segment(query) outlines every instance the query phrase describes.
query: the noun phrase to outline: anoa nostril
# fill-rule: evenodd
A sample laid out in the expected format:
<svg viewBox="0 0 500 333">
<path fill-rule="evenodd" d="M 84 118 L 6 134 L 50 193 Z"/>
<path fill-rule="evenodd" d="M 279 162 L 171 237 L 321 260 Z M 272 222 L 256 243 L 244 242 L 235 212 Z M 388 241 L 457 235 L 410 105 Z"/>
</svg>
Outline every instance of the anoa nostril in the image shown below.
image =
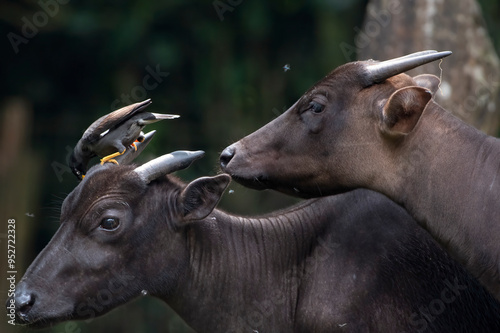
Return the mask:
<svg viewBox="0 0 500 333">
<path fill-rule="evenodd" d="M 233 145 L 229 146 L 223 150 L 220 156 L 220 164 L 222 169 L 226 168 L 229 163 L 234 156 L 236 151 L 235 147 L 236 146 Z"/>
<path fill-rule="evenodd" d="M 16 310 L 17 314 L 22 317 L 23 316 L 27 314 L 31 309 L 35 303 L 36 299 L 34 295 L 32 294 L 27 293 L 23 293 L 15 298 Z"/>
</svg>

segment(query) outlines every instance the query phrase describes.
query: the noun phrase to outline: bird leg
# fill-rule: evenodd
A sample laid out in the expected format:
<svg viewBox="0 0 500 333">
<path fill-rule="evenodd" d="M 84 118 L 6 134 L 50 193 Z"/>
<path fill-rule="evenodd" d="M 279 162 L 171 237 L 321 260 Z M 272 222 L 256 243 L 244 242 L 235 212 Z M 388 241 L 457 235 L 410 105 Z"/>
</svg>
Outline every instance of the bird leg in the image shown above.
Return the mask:
<svg viewBox="0 0 500 333">
<path fill-rule="evenodd" d="M 117 152 L 113 154 L 111 154 L 102 158 L 101 161 L 101 165 L 102 165 L 107 162 L 110 162 L 118 165 L 119 163 L 115 160 L 113 158 L 121 155 L 125 153 L 126 151 L 126 147 L 123 152 Z"/>
</svg>

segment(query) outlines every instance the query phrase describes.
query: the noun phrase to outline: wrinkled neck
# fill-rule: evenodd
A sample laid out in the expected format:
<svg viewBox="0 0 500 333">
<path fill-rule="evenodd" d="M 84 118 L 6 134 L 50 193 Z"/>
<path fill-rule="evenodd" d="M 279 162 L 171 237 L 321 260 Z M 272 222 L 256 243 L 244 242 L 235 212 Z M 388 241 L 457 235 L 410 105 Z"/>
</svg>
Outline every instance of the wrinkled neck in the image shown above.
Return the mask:
<svg viewBox="0 0 500 333">
<path fill-rule="evenodd" d="M 256 219 L 236 217 L 216 210 L 204 220 L 192 223 L 187 233 L 189 252 L 189 266 L 176 295 L 167 301 L 195 330 L 206 331 L 228 331 L 242 325 L 248 327 L 248 331 L 258 330 L 264 319 L 268 328 L 274 322 L 293 323 L 298 290 L 306 259 L 312 250 L 323 223 L 316 215 L 321 213 L 321 209 L 309 210 L 309 215 L 304 217 L 304 210 L 297 209 L 276 217 L 265 217 Z"/>
</svg>

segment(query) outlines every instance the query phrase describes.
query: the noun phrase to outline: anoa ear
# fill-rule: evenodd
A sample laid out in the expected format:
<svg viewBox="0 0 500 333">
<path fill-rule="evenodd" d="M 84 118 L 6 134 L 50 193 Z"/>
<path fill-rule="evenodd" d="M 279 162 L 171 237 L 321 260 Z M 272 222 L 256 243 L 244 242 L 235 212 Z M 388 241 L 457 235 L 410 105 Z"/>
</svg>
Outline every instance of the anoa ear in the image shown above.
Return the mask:
<svg viewBox="0 0 500 333">
<path fill-rule="evenodd" d="M 436 76 L 431 74 L 422 74 L 417 76 L 413 77 L 413 79 L 416 83 L 419 86 L 427 89 L 431 91 L 432 95 L 436 95 L 435 94 L 439 88 L 440 83 L 440 79 Z"/>
<path fill-rule="evenodd" d="M 393 93 L 383 107 L 382 126 L 383 131 L 389 134 L 407 134 L 411 132 L 419 120 L 421 115 L 427 104 L 432 97 L 431 91 L 421 87 L 411 86 L 409 87 L 401 88 Z"/>
<path fill-rule="evenodd" d="M 193 181 L 186 186 L 180 195 L 180 204 L 183 211 L 184 219 L 188 221 L 202 219 L 209 215 L 216 206 L 229 183 L 231 179 L 229 175 L 225 174 L 212 177 L 202 177 Z"/>
</svg>

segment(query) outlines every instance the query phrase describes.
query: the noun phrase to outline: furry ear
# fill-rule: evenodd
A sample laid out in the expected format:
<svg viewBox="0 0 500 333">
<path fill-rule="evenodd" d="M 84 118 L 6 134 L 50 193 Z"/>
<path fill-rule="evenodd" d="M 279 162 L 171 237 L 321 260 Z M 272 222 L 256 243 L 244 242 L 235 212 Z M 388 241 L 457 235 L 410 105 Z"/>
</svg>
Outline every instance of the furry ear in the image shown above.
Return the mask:
<svg viewBox="0 0 500 333">
<path fill-rule="evenodd" d="M 413 77 L 413 78 L 418 86 L 425 88 L 431 91 L 432 95 L 436 95 L 435 94 L 439 88 L 440 83 L 440 79 L 436 76 L 431 74 L 423 74 Z"/>
<path fill-rule="evenodd" d="M 413 130 L 427 104 L 432 97 L 431 91 L 421 87 L 413 86 L 402 88 L 393 93 L 383 107 L 382 128 L 387 134 L 407 134 Z"/>
<path fill-rule="evenodd" d="M 225 174 L 222 174 L 214 177 L 201 177 L 189 183 L 180 195 L 180 203 L 186 221 L 202 219 L 209 215 L 216 206 L 229 183 L 231 179 L 229 175 Z"/>
</svg>

